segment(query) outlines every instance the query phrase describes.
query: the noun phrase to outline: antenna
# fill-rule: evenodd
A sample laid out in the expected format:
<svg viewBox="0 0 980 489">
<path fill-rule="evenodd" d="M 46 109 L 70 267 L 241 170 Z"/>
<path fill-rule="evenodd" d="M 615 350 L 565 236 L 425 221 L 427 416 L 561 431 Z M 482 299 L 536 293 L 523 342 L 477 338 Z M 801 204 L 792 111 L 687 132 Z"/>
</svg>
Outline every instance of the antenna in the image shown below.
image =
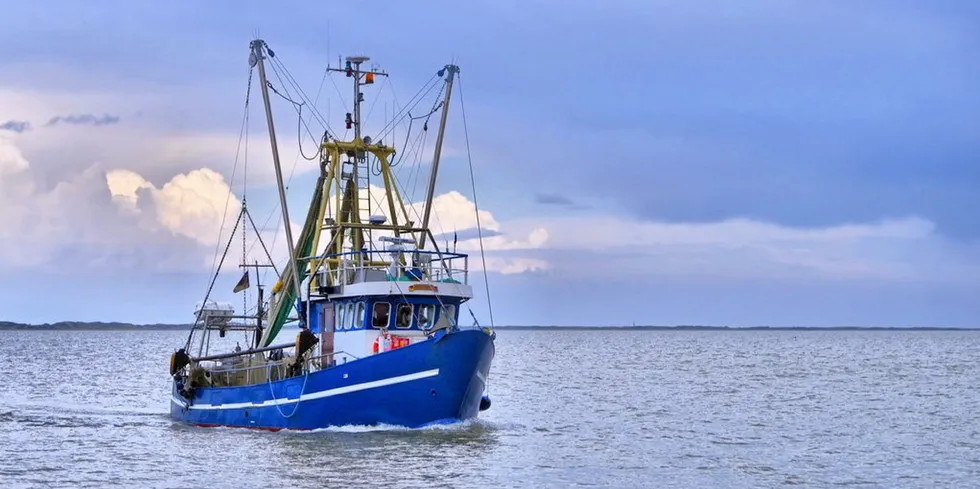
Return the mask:
<svg viewBox="0 0 980 489">
<path fill-rule="evenodd" d="M 349 175 L 342 173 L 345 178 L 349 178 L 354 186 L 354 196 L 352 212 L 355 221 L 359 221 L 361 210 L 357 200 L 361 200 L 360 192 L 364 190 L 367 194 L 365 205 L 367 213 L 371 214 L 370 187 L 370 173 L 366 161 L 368 151 L 364 151 L 373 143 L 368 137 L 362 140 L 361 133 L 362 128 L 361 105 L 365 98 L 361 90 L 361 86 L 375 84 L 375 76 L 388 76 L 387 72 L 371 69 L 362 71 L 362 64 L 370 60 L 368 56 L 357 55 L 346 57 L 343 67 L 333 68 L 328 68 L 328 71 L 343 72 L 347 77 L 352 79 L 353 89 L 353 113 L 347 113 L 345 121 L 346 129 L 354 129 L 353 143 L 357 146 L 354 150 L 345 151 L 346 156 L 350 159 L 351 167 Z M 354 238 L 353 249 L 360 249 L 363 245 L 362 238 Z M 369 228 L 368 233 L 368 242 L 372 241 L 372 234 Z M 356 236 L 361 236 L 360 230 Z"/>
</svg>

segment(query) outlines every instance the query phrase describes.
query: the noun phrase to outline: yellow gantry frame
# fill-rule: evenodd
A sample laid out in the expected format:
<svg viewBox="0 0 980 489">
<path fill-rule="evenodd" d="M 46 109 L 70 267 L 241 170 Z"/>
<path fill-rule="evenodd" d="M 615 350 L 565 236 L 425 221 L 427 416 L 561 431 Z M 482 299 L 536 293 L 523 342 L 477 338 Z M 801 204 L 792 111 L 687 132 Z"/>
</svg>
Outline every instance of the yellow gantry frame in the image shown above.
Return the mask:
<svg viewBox="0 0 980 489">
<path fill-rule="evenodd" d="M 405 233 L 425 232 L 420 229 L 414 229 L 411 221 L 399 223 L 398 210 L 408 220 L 408 213 L 396 184 L 388 159 L 395 154 L 394 148 L 378 144 L 365 144 L 361 137 L 349 142 L 339 141 L 327 141 L 322 145 L 326 176 L 318 213 L 318 224 L 315 228 L 313 240 L 312 253 L 318 253 L 322 231 L 330 229 L 332 234 L 324 253 L 310 262 L 311 286 L 317 288 L 319 276 L 315 273 L 323 263 L 333 272 L 341 260 L 334 258 L 324 259 L 325 255 L 338 254 L 344 252 L 344 236 L 348 230 L 354 231 L 351 250 L 360 250 L 363 245 L 363 229 L 378 229 L 394 231 L 395 237 Z M 383 178 L 390 224 L 376 225 L 361 223 L 357 183 L 352 175 L 346 181 L 347 185 L 344 189 L 343 157 L 351 157 L 368 152 L 378 158 L 381 174 Z M 335 224 L 327 226 L 324 221 L 327 208 L 333 209 Z M 370 263 L 376 266 L 386 266 L 385 262 Z M 413 235 L 413 239 L 418 243 L 418 238 Z"/>
</svg>

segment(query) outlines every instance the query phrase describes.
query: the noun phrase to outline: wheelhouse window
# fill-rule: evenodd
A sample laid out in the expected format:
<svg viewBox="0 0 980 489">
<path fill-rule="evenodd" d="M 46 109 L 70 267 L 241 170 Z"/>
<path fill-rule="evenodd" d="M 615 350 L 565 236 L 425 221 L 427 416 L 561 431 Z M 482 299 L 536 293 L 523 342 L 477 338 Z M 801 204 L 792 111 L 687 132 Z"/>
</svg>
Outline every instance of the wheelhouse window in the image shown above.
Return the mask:
<svg viewBox="0 0 980 489">
<path fill-rule="evenodd" d="M 363 301 L 356 303 L 356 306 L 352 325 L 353 329 L 360 329 L 363 327 L 365 316 L 365 303 Z"/>
<path fill-rule="evenodd" d="M 395 326 L 400 329 L 406 329 L 411 327 L 412 321 L 412 311 L 413 307 L 412 304 L 400 304 L 398 307 Z"/>
<path fill-rule="evenodd" d="M 418 314 L 417 319 L 419 328 L 424 330 L 431 329 L 433 325 L 433 321 L 435 314 L 435 305 L 426 304 L 418 306 Z"/>
<path fill-rule="evenodd" d="M 336 304 L 336 318 L 337 329 L 343 330 L 347 329 L 347 319 L 346 308 L 344 304 Z"/>
<path fill-rule="evenodd" d="M 344 329 L 351 329 L 351 324 L 355 323 L 354 322 L 354 304 L 349 302 L 344 305 Z"/>
<path fill-rule="evenodd" d="M 356 324 L 355 315 L 355 305 L 352 303 L 347 303 L 347 310 L 346 327 L 348 330 L 353 329 L 353 325 Z"/>
<path fill-rule="evenodd" d="M 373 304 L 372 313 L 372 327 L 378 329 L 387 327 L 389 323 L 390 309 L 390 303 L 384 302 L 377 302 Z"/>
</svg>

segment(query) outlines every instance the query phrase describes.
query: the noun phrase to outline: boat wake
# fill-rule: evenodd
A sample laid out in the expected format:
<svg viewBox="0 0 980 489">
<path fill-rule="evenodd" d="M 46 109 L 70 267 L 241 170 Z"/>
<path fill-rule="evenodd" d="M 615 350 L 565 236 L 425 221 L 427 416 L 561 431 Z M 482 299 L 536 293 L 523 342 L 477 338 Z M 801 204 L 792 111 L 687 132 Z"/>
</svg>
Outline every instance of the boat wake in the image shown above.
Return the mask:
<svg viewBox="0 0 980 489">
<path fill-rule="evenodd" d="M 69 405 L 50 403 L 25 403 L 27 404 L 7 405 L 0 408 L 0 424 L 13 424 L 28 427 L 56 427 L 79 428 L 126 427 L 155 425 L 170 418 L 169 414 L 158 409 Z"/>
<path fill-rule="evenodd" d="M 486 421 L 477 418 L 452 423 L 438 424 L 415 428 L 400 426 L 383 424 L 373 425 L 348 425 L 333 427 L 328 427 L 305 431 L 295 430 L 283 430 L 292 433 L 310 434 L 321 433 L 363 433 L 408 432 L 445 431 L 457 432 L 478 429 L 492 428 L 491 424 Z"/>
<path fill-rule="evenodd" d="M 305 437 L 329 434 L 407 434 L 441 433 L 464 434 L 482 434 L 501 431 L 507 431 L 522 427 L 518 425 L 511 425 L 496 423 L 480 418 L 472 418 L 467 420 L 421 427 L 410 427 L 384 424 L 368 425 L 348 425 L 327 427 L 310 430 L 283 429 L 275 431 L 242 427 L 229 427 L 225 426 L 207 427 L 190 426 L 175 420 L 173 426 L 180 429 L 195 430 L 244 431 L 271 436 L 290 436 Z"/>
</svg>

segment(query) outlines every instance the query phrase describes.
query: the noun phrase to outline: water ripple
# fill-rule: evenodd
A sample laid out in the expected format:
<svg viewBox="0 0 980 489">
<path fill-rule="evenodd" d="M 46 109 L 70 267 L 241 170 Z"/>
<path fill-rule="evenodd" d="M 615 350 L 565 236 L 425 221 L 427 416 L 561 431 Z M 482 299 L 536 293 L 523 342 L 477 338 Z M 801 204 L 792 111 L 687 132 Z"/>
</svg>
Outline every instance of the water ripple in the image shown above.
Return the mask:
<svg viewBox="0 0 980 489">
<path fill-rule="evenodd" d="M 168 416 L 167 355 L 182 338 L 175 332 L 0 332 L 0 363 L 12 388 L 0 400 L 0 484 L 13 487 L 377 487 L 747 487 L 971 487 L 980 475 L 980 430 L 977 425 L 980 334 L 967 332 L 718 332 L 675 331 L 555 332 L 505 331 L 498 333 L 498 353 L 491 377 L 492 408 L 477 421 L 415 430 L 392 427 L 346 427 L 304 432 L 268 432 L 221 428 L 200 429 L 172 422 Z M 126 368 L 108 360 L 125 351 Z"/>
</svg>

